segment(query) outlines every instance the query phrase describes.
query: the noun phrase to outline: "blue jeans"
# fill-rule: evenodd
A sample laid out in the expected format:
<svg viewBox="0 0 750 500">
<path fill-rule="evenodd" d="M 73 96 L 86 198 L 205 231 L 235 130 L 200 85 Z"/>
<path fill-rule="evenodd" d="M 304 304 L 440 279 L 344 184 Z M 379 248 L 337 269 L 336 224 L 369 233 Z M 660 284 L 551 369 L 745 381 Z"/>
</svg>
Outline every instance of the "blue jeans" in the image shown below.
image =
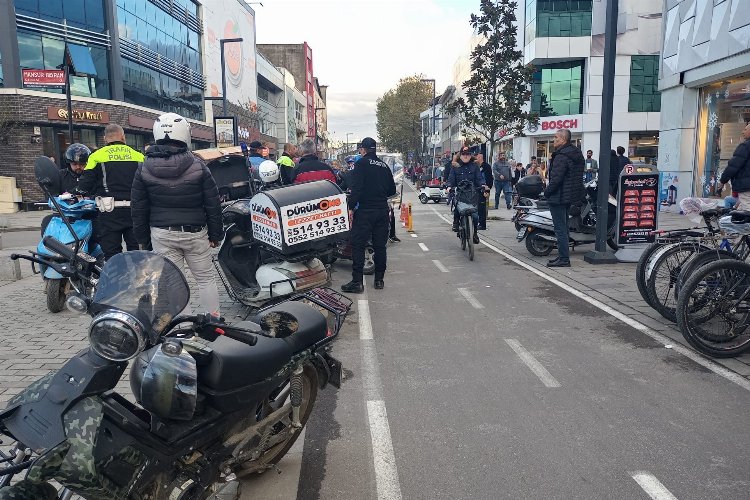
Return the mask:
<svg viewBox="0 0 750 500">
<path fill-rule="evenodd" d="M 557 204 L 549 203 L 549 207 L 553 222 L 555 235 L 557 239 L 558 253 L 559 259 L 567 261 L 569 260 L 569 244 L 568 221 L 569 204 Z"/>
<path fill-rule="evenodd" d="M 502 190 L 505 196 L 506 204 L 507 208 L 511 206 L 512 198 L 512 189 L 511 182 L 508 180 L 502 181 L 498 180 L 494 180 L 495 194 L 495 208 L 497 209 L 499 205 L 500 194 Z"/>
</svg>

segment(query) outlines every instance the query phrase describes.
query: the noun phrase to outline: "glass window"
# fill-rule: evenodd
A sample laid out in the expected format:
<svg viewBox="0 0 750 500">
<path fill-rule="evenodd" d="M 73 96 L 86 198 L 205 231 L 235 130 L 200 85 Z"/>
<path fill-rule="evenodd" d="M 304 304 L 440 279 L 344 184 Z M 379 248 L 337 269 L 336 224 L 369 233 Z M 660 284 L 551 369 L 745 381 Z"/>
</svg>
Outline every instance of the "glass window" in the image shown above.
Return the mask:
<svg viewBox="0 0 750 500">
<path fill-rule="evenodd" d="M 63 0 L 44 0 L 40 3 L 42 3 L 43 7 L 40 11 L 40 18 L 48 20 L 53 20 L 59 22 L 63 19 Z"/>
<path fill-rule="evenodd" d="M 32 15 L 36 16 L 39 12 L 39 0 L 15 0 L 14 4 L 16 9 L 19 13 L 28 15 Z"/>
<path fill-rule="evenodd" d="M 584 60 L 559 63 L 538 67 L 533 79 L 532 88 L 531 109 L 542 117 L 573 114 L 578 114 L 582 112 L 583 93 L 582 77 L 584 66 Z"/>
<path fill-rule="evenodd" d="M 651 56 L 647 55 L 635 55 L 631 57 L 630 80 L 630 87 L 628 109 L 631 112 L 660 112 L 660 93 L 658 90 L 658 55 Z"/>
<path fill-rule="evenodd" d="M 573 0 L 526 0 L 526 37 L 528 42 L 537 37 L 570 37 L 589 36 L 591 32 L 592 1 L 588 0 L 577 1 Z"/>
<path fill-rule="evenodd" d="M 64 16 L 67 21 L 74 24 L 86 25 L 85 4 L 84 0 L 65 0 L 63 4 L 64 8 Z"/>
<path fill-rule="evenodd" d="M 65 43 L 64 40 L 47 37 L 42 37 L 42 38 L 44 69 L 54 69 L 63 64 L 64 60 Z"/>
<path fill-rule="evenodd" d="M 98 30 L 104 30 L 105 26 L 104 12 L 104 6 L 102 0 L 85 0 L 86 22 L 89 28 L 94 28 Z"/>
<path fill-rule="evenodd" d="M 23 32 L 19 32 L 18 37 L 20 64 L 21 68 L 44 69 L 42 46 L 41 41 L 41 36 Z"/>
</svg>

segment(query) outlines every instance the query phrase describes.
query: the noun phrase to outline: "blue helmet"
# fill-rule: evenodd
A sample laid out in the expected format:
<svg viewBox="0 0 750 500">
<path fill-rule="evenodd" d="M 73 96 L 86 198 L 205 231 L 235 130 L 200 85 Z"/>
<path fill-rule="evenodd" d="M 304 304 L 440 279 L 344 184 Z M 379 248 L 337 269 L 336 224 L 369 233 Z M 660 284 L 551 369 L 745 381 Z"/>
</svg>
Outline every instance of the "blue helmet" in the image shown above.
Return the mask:
<svg viewBox="0 0 750 500">
<path fill-rule="evenodd" d="M 354 156 L 354 161 L 355 163 L 361 159 L 363 157 L 359 154 L 355 155 Z"/>
<path fill-rule="evenodd" d="M 356 161 L 354 156 L 352 155 L 348 155 L 345 160 L 347 164 L 348 163 L 353 163 Z"/>
</svg>

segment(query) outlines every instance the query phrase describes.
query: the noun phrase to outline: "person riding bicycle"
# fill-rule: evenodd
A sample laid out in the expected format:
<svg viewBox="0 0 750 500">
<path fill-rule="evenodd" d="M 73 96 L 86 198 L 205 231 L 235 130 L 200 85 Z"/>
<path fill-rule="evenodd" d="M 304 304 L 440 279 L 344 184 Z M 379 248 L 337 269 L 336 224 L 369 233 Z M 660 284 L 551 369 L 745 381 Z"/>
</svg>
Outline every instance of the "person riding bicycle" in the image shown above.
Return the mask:
<svg viewBox="0 0 750 500">
<path fill-rule="evenodd" d="M 486 189 L 486 185 L 479 166 L 475 161 L 468 146 L 463 146 L 450 171 L 448 179 L 448 186 L 452 190 L 458 186 L 463 181 L 469 181 L 475 189 Z M 478 222 L 478 214 L 474 213 L 472 217 L 474 227 L 473 240 L 475 244 L 479 244 L 479 238 L 476 231 Z M 459 228 L 459 212 L 454 208 L 453 231 L 457 232 Z"/>
</svg>

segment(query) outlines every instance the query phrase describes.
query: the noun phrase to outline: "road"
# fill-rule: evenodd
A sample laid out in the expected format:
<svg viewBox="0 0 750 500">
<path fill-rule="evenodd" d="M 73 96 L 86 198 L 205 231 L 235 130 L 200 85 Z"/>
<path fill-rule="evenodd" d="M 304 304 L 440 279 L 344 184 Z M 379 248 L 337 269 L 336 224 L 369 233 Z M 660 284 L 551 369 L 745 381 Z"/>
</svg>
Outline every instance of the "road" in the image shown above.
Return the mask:
<svg viewBox="0 0 750 500">
<path fill-rule="evenodd" d="M 750 398 L 747 388 L 728 380 L 544 279 L 507 260 L 487 246 L 479 245 L 475 262 L 470 262 L 444 219 L 446 206 L 414 204 L 417 237 L 402 237 L 403 242 L 389 246 L 389 267 L 385 290 L 374 290 L 369 277 L 366 294 L 356 298 L 355 307 L 334 350 L 348 371 L 341 391 L 323 390 L 307 429 L 300 463 L 295 456 L 281 475 L 262 478 L 263 488 L 249 480 L 242 498 L 296 498 L 300 499 L 573 498 L 735 499 L 750 498 L 750 445 L 744 418 Z M 335 286 L 349 280 L 346 263 L 335 263 Z"/>
</svg>

